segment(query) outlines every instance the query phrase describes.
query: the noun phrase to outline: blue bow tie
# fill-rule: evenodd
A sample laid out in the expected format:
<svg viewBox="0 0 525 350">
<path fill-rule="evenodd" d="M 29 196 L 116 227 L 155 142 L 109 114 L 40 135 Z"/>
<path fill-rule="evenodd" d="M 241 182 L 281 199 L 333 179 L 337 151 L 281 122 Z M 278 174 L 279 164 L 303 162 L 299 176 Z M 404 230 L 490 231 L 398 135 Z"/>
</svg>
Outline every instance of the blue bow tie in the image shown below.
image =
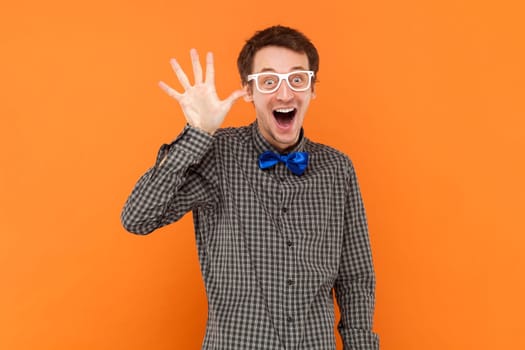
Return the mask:
<svg viewBox="0 0 525 350">
<path fill-rule="evenodd" d="M 262 169 L 266 169 L 271 167 L 280 162 L 284 163 L 293 174 L 298 175 L 302 175 L 306 169 L 308 162 L 308 152 L 293 152 L 286 155 L 280 155 L 275 153 L 271 151 L 264 151 L 259 157 L 259 167 Z"/>
</svg>

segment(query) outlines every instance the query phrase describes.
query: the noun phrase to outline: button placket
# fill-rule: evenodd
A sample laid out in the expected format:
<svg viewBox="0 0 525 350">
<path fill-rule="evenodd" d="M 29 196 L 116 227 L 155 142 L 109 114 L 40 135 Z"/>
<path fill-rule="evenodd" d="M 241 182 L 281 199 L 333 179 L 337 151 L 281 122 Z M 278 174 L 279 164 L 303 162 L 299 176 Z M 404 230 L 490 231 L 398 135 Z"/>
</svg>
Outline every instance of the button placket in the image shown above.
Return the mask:
<svg viewBox="0 0 525 350">
<path fill-rule="evenodd" d="M 282 188 L 280 201 L 278 209 L 279 213 L 279 221 L 282 228 L 283 238 L 282 247 L 285 258 L 284 261 L 285 265 L 283 271 L 284 273 L 282 282 L 284 295 L 283 296 L 283 304 L 284 320 L 288 328 L 285 332 L 290 332 L 290 336 L 297 332 L 297 312 L 295 302 L 295 288 L 297 284 L 296 277 L 297 273 L 296 269 L 295 254 L 294 229 L 292 220 L 292 207 L 294 196 L 294 189 L 287 178 L 287 172 L 281 184 L 281 190 Z M 284 171 L 290 172 L 285 167 Z"/>
</svg>

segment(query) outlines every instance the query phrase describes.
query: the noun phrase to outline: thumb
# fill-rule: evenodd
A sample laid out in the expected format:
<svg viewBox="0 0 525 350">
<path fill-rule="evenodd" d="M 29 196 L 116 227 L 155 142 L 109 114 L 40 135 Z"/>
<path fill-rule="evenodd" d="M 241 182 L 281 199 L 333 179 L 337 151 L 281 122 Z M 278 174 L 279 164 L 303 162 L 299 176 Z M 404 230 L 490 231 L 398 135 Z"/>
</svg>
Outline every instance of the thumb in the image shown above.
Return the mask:
<svg viewBox="0 0 525 350">
<path fill-rule="evenodd" d="M 225 100 L 230 104 L 233 104 L 236 100 L 246 95 L 247 93 L 248 92 L 244 89 L 240 89 L 235 91 Z"/>
</svg>

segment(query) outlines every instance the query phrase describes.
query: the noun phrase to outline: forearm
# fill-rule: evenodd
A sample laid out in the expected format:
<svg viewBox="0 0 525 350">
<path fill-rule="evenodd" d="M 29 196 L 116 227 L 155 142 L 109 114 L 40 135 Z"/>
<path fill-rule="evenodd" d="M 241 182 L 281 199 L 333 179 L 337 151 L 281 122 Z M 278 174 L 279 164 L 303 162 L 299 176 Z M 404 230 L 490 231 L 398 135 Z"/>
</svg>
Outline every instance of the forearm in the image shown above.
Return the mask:
<svg viewBox="0 0 525 350">
<path fill-rule="evenodd" d="M 121 215 L 121 221 L 126 230 L 139 234 L 147 234 L 158 228 L 178 220 L 186 213 L 199 203 L 203 203 L 212 200 L 214 192 L 212 183 L 213 172 L 206 169 L 213 169 L 212 164 L 205 164 L 213 160 L 206 156 L 212 144 L 213 137 L 191 127 L 186 127 L 183 131 L 171 145 L 164 145 L 159 151 L 155 165 L 140 178 L 126 202 Z M 202 171 L 197 170 L 202 167 Z M 206 176 L 201 175 L 206 172 Z"/>
<path fill-rule="evenodd" d="M 336 294 L 340 310 L 341 318 L 338 326 L 338 330 L 341 336 L 345 350 L 375 350 L 379 349 L 379 338 L 373 331 L 373 321 L 375 302 L 375 279 L 373 271 L 363 274 L 362 276 L 353 278 L 351 281 L 337 281 Z"/>
</svg>

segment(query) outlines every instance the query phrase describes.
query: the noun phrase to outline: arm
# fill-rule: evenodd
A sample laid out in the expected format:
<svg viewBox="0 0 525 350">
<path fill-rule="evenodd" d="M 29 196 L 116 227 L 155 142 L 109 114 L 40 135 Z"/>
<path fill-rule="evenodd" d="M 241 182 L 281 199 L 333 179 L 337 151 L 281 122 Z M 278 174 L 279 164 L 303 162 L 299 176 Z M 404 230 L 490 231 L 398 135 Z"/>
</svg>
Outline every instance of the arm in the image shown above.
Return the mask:
<svg viewBox="0 0 525 350">
<path fill-rule="evenodd" d="M 122 224 L 130 232 L 145 234 L 177 220 L 190 210 L 210 203 L 217 199 L 217 192 L 214 180 L 214 160 L 212 152 L 213 135 L 220 126 L 235 101 L 246 94 L 246 90 L 237 90 L 224 100 L 219 100 L 215 89 L 213 55 L 208 53 L 206 61 L 206 76 L 205 81 L 197 50 L 191 49 L 191 55 L 194 78 L 194 85 L 191 85 L 188 78 L 176 60 L 171 60 L 172 67 L 184 90 L 182 94 L 161 81 L 159 86 L 180 104 L 188 125 L 180 136 L 170 145 L 163 146 L 159 152 L 155 166 L 141 177 L 127 201 L 121 215 Z"/>
<path fill-rule="evenodd" d="M 126 230 L 139 234 L 147 234 L 156 229 L 176 221 L 189 211 L 197 207 L 211 206 L 217 199 L 217 189 L 214 168 L 214 159 L 212 150 L 213 137 L 200 130 L 187 126 L 172 144 L 162 146 L 158 154 L 155 166 L 149 170 L 140 178 L 126 202 L 121 215 L 121 221 Z"/>
<path fill-rule="evenodd" d="M 366 216 L 355 172 L 351 163 L 349 163 L 349 173 L 346 190 L 347 196 L 345 207 L 344 228 L 344 236 L 339 274 L 335 284 L 335 292 L 340 311 L 341 317 L 338 328 L 342 338 L 345 350 L 379 350 L 379 338 L 372 330 L 375 299 L 375 277 L 369 240 Z"/>
</svg>

